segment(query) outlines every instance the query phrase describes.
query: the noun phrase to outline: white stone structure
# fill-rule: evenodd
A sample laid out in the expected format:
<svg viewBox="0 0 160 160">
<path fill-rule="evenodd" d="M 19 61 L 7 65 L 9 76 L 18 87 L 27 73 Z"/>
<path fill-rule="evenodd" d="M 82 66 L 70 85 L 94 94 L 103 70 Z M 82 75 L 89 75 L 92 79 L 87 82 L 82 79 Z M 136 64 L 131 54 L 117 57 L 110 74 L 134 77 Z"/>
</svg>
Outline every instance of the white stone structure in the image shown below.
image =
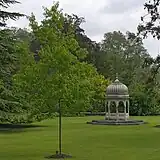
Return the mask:
<svg viewBox="0 0 160 160">
<path fill-rule="evenodd" d="M 128 87 L 122 83 L 118 80 L 118 76 L 117 76 L 115 81 L 110 85 L 107 88 L 107 93 L 105 109 L 105 119 L 108 120 L 117 120 L 115 121 L 122 120 L 128 120 L 129 118 L 129 98 Z"/>
</svg>

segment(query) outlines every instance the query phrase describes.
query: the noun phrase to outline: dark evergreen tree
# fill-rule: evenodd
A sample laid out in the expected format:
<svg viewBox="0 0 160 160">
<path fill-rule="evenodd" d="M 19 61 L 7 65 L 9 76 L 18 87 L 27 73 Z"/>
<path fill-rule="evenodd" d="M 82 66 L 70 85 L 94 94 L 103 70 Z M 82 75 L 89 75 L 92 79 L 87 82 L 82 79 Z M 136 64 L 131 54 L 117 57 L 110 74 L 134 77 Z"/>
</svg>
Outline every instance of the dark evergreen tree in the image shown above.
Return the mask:
<svg viewBox="0 0 160 160">
<path fill-rule="evenodd" d="M 9 19 L 16 20 L 20 17 L 24 16 L 24 14 L 13 12 L 9 12 L 4 10 L 0 10 L 0 25 L 1 27 L 5 27 L 6 25 L 6 21 Z M 20 2 L 13 0 L 0 0 L 0 7 L 6 9 L 10 7 L 10 5 L 15 4 Z"/>
<path fill-rule="evenodd" d="M 17 41 L 14 35 L 11 30 L 6 28 L 6 21 L 10 19 L 15 20 L 16 20 L 20 17 L 24 16 L 23 14 L 12 12 L 8 12 L 7 10 L 10 6 L 12 4 L 20 3 L 14 0 L 0 0 L 0 8 L 1 6 L 0 15 L 0 27 L 5 27 L 0 29 L 0 122 L 10 122 L 14 123 L 17 117 L 16 113 L 20 111 L 19 104 L 14 93 L 12 82 L 12 77 L 16 70 L 17 64 L 17 56 L 21 51 L 19 53 L 19 49 Z"/>
</svg>

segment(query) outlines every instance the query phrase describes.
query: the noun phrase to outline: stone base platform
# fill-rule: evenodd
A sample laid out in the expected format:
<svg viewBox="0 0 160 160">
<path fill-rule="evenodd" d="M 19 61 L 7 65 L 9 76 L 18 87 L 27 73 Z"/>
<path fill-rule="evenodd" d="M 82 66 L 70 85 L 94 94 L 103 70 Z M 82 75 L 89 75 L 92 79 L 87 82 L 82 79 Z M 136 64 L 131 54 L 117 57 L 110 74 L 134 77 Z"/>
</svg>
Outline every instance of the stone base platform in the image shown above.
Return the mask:
<svg viewBox="0 0 160 160">
<path fill-rule="evenodd" d="M 91 122 L 87 122 L 87 124 L 98 125 L 138 125 L 145 124 L 147 123 L 142 120 L 117 120 L 119 121 L 115 120 L 92 120 Z"/>
</svg>

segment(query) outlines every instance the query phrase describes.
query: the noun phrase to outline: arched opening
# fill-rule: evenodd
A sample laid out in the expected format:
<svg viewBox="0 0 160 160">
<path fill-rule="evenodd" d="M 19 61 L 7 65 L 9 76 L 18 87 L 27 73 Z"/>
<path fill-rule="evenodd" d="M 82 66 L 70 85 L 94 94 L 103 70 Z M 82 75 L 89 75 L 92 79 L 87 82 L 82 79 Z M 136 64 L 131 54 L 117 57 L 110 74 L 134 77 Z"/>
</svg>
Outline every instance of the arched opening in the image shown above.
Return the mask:
<svg viewBox="0 0 160 160">
<path fill-rule="evenodd" d="M 108 100 L 105 104 L 105 113 L 108 113 L 108 107 L 109 103 Z"/>
<path fill-rule="evenodd" d="M 120 113 L 124 113 L 125 111 L 125 106 L 123 101 L 120 101 L 118 105 L 118 112 Z"/>
<path fill-rule="evenodd" d="M 110 113 L 116 113 L 116 102 L 115 101 L 111 101 L 110 104 Z"/>
</svg>

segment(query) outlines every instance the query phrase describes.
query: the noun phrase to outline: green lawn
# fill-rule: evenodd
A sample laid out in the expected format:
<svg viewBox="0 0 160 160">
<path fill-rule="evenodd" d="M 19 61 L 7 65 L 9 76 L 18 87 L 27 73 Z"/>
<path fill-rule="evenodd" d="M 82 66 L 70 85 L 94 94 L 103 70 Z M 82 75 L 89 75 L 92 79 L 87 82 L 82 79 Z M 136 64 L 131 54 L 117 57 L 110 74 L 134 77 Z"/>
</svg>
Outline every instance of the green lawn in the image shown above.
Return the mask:
<svg viewBox="0 0 160 160">
<path fill-rule="evenodd" d="M 81 118 L 63 118 L 63 152 L 71 154 L 73 156 L 72 160 L 160 160 L 160 128 L 155 128 L 154 126 L 160 123 L 160 117 L 137 117 L 150 123 L 148 124 L 137 126 L 95 126 L 87 124 L 86 125 L 86 121 L 91 120 L 96 118 L 100 120 L 100 117 L 85 117 Z M 57 119 L 37 123 L 43 125 L 48 125 L 48 127 L 29 129 L 24 130 L 24 132 L 18 132 L 6 133 L 0 132 L 0 160 L 44 160 L 44 156 L 52 154 L 57 150 L 58 143 L 57 142 Z"/>
</svg>

